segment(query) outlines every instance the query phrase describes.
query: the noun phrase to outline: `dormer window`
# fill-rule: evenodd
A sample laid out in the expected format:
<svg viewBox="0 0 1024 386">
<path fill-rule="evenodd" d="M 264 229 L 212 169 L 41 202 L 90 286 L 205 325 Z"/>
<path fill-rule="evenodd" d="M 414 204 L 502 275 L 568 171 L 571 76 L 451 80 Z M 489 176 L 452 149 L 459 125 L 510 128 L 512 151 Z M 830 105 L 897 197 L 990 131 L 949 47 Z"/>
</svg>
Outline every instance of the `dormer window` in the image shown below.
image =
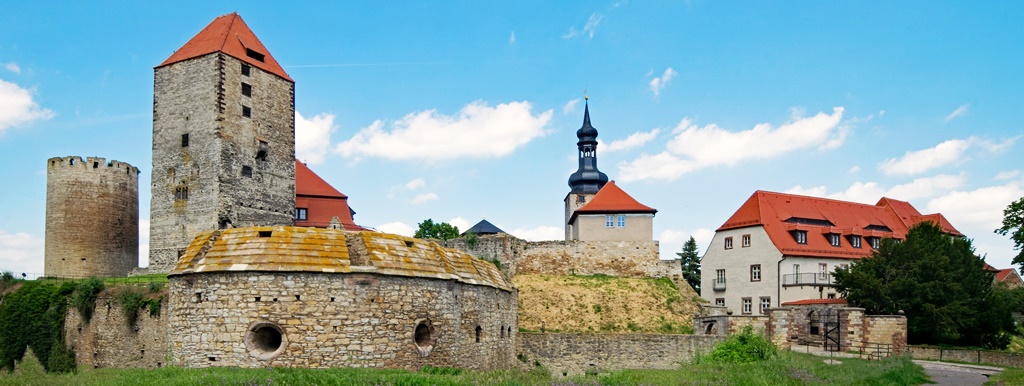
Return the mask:
<svg viewBox="0 0 1024 386">
<path fill-rule="evenodd" d="M 256 51 L 247 48 L 246 50 L 246 54 L 247 56 L 260 62 L 264 62 L 265 56 L 265 55 Z"/>
<path fill-rule="evenodd" d="M 849 238 L 850 243 L 852 247 L 857 248 L 861 248 L 861 236 L 851 235 Z"/>
<path fill-rule="evenodd" d="M 866 237 L 868 243 L 869 243 L 870 247 L 874 249 L 878 249 L 880 246 L 880 238 L 878 237 Z"/>
<path fill-rule="evenodd" d="M 827 235 L 830 245 L 837 247 L 841 246 L 841 235 L 832 233 Z"/>
<path fill-rule="evenodd" d="M 793 237 L 797 244 L 807 244 L 807 231 L 798 230 L 792 232 Z"/>
</svg>

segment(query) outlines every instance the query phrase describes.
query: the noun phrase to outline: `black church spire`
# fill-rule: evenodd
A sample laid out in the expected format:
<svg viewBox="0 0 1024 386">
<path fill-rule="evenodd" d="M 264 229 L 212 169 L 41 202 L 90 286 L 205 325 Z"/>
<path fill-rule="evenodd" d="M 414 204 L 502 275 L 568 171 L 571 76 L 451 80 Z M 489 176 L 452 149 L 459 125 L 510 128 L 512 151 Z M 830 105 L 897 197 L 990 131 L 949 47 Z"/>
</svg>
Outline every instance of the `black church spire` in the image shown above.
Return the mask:
<svg viewBox="0 0 1024 386">
<path fill-rule="evenodd" d="M 585 111 L 583 125 L 577 132 L 578 142 L 578 152 L 579 166 L 577 171 L 570 176 L 568 182 L 572 193 L 596 194 L 609 180 L 606 174 L 599 171 L 597 167 L 597 159 L 596 152 L 598 131 L 591 125 L 589 113 L 589 106 L 588 102 L 589 98 L 585 98 Z"/>
</svg>

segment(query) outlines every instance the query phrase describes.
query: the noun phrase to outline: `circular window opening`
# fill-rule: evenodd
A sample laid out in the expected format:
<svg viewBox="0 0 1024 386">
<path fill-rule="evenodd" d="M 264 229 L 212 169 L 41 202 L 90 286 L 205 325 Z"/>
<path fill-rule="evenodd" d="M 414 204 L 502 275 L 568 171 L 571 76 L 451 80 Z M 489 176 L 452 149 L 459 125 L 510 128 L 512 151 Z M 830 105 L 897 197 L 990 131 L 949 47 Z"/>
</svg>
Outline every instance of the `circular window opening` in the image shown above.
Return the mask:
<svg viewBox="0 0 1024 386">
<path fill-rule="evenodd" d="M 267 360 L 275 358 L 282 353 L 285 346 L 285 337 L 280 327 L 273 323 L 261 322 L 255 324 L 248 329 L 245 338 L 245 345 L 251 354 L 262 360 Z"/>
<path fill-rule="evenodd" d="M 427 320 L 422 320 L 417 322 L 414 331 L 414 340 L 417 350 L 422 357 L 428 356 L 432 350 L 434 342 L 433 329 Z"/>
</svg>

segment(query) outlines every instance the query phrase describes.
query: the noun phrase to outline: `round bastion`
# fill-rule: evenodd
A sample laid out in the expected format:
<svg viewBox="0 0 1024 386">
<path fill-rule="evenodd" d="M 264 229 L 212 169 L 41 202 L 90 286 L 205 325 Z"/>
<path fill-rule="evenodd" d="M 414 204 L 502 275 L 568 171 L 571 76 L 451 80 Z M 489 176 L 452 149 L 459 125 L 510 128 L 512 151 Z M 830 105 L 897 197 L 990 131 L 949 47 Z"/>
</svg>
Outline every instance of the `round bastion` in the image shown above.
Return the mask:
<svg viewBox="0 0 1024 386">
<path fill-rule="evenodd" d="M 361 367 L 418 369 L 427 366 L 485 370 L 514 367 L 517 326 L 517 293 L 493 264 L 421 239 L 376 232 L 352 232 L 330 229 L 276 226 L 237 228 L 202 233 L 194 240 L 169 276 L 169 336 L 174 364 L 186 367 L 231 366 L 251 368 L 264 367 Z"/>
</svg>

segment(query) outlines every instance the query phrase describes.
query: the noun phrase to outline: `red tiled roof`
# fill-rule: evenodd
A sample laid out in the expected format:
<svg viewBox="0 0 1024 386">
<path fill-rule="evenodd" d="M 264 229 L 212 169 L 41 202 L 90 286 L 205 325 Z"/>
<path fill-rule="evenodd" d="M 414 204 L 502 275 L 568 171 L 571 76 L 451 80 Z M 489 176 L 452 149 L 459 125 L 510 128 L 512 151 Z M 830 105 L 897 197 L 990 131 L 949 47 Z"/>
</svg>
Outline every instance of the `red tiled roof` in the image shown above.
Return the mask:
<svg viewBox="0 0 1024 386">
<path fill-rule="evenodd" d="M 841 298 L 835 299 L 805 299 L 787 302 L 780 304 L 784 306 L 803 305 L 829 304 L 847 304 L 846 300 Z"/>
<path fill-rule="evenodd" d="M 655 214 L 657 210 L 640 203 L 617 186 L 614 181 L 609 181 L 589 202 L 575 211 L 572 216 L 570 223 L 574 220 L 578 214 L 624 213 L 648 213 Z"/>
<path fill-rule="evenodd" d="M 794 256 L 808 256 L 856 259 L 870 255 L 872 250 L 866 240 L 862 240 L 860 248 L 854 248 L 849 239 L 854 236 L 903 238 L 911 226 L 924 221 L 936 222 L 946 233 L 958 236 L 962 235 L 940 214 L 922 215 L 909 203 L 884 197 L 875 205 L 871 205 L 813 197 L 762 191 L 756 191 L 717 231 L 755 226 L 762 226 L 776 247 L 784 254 Z M 798 244 L 790 232 L 799 230 L 807 232 L 806 244 Z M 843 236 L 839 247 L 831 246 L 826 234 L 838 234 Z"/>
<path fill-rule="evenodd" d="M 244 62 L 292 82 L 292 80 L 236 12 L 218 17 L 163 62 L 157 68 L 216 52 L 222 52 Z M 247 55 L 247 49 L 263 55 L 263 62 Z"/>
<path fill-rule="evenodd" d="M 995 276 L 995 281 L 997 282 L 1001 282 L 1012 275 L 1017 275 L 1016 270 L 1013 268 L 1008 268 L 1006 269 L 998 270 Z"/>
<path fill-rule="evenodd" d="M 303 163 L 296 159 L 295 162 L 296 190 L 296 195 L 303 196 L 312 196 L 329 197 L 346 198 L 348 197 L 337 190 L 311 170 Z"/>
</svg>

